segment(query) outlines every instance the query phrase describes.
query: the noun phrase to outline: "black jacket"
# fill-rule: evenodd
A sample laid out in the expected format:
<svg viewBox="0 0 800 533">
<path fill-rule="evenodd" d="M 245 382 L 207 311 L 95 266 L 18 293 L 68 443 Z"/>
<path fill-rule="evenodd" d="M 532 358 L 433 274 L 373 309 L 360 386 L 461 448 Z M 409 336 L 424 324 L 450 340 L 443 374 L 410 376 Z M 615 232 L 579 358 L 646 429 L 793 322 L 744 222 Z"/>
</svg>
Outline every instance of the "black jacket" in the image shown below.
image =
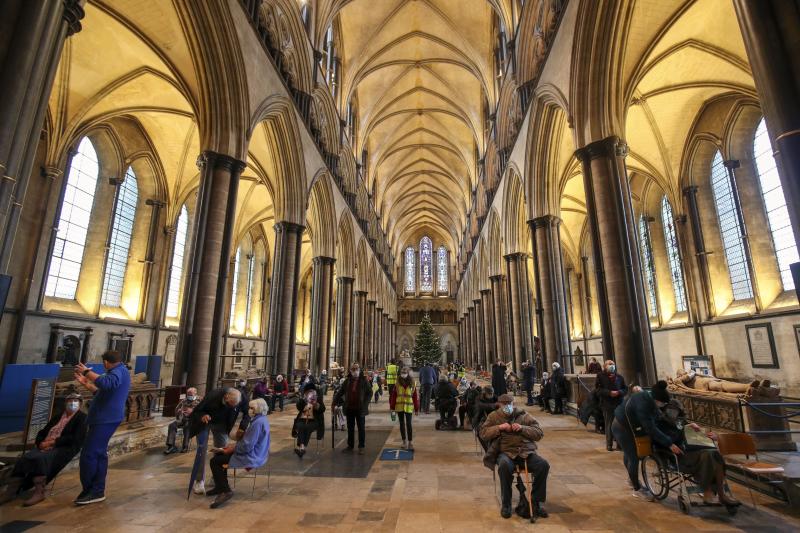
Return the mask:
<svg viewBox="0 0 800 533">
<path fill-rule="evenodd" d="M 358 380 L 358 412 L 359 416 L 367 416 L 369 413 L 369 405 L 372 395 L 372 389 L 370 383 L 363 374 L 360 374 Z M 333 399 L 333 405 L 336 406 L 342 405 L 346 412 L 349 405 L 350 392 L 352 380 L 352 375 L 348 375 L 344 382 L 340 387 Z"/>
<path fill-rule="evenodd" d="M 507 388 L 505 376 L 506 366 L 502 365 L 494 364 L 492 367 L 492 374 L 491 383 L 494 390 L 495 395 L 499 397 L 501 395 L 507 393 Z"/>
<path fill-rule="evenodd" d="M 50 464 L 50 469 L 46 476 L 48 482 L 54 478 L 71 460 L 80 450 L 84 441 L 87 429 L 87 415 L 82 411 L 77 411 L 63 429 L 61 435 L 56 439 L 53 451 L 56 454 L 54 460 Z M 37 433 L 35 443 L 38 446 L 41 442 L 45 440 L 49 432 L 60 420 L 63 412 L 60 412 L 52 417 L 44 428 Z"/>
<path fill-rule="evenodd" d="M 648 392 L 642 391 L 627 397 L 616 409 L 614 415 L 616 420 L 625 427 L 629 428 L 636 436 L 649 435 L 654 443 L 666 448 L 672 445 L 672 439 L 657 427 L 657 423 L 661 414 L 656 405 L 655 401 Z"/>
<path fill-rule="evenodd" d="M 324 437 L 325 426 L 324 415 L 326 408 L 322 397 L 318 396 L 317 402 L 319 406 L 318 410 L 314 412 L 314 418 L 317 426 L 316 430 L 317 440 L 322 440 Z M 298 411 L 294 421 L 292 435 L 296 435 L 296 431 L 295 429 L 296 425 L 299 421 L 307 403 L 304 397 L 301 397 L 296 404 Z"/>
<path fill-rule="evenodd" d="M 535 368 L 531 365 L 527 365 L 523 370 L 523 380 L 522 387 L 523 385 L 523 390 L 528 391 L 533 389 L 535 373 Z"/>
<path fill-rule="evenodd" d="M 230 433 L 240 412 L 243 414 L 239 429 L 245 430 L 249 424 L 250 418 L 248 412 L 248 406 L 249 402 L 247 396 L 243 393 L 240 403 L 234 407 L 230 407 L 223 403 L 223 399 L 226 388 L 219 388 L 209 392 L 192 412 L 191 419 L 190 436 L 196 436 L 201 432 L 206 425 L 202 423 L 201 418 L 205 415 L 211 416 L 211 420 L 208 425 L 224 425 L 227 433 Z"/>
<path fill-rule="evenodd" d="M 472 427 L 477 429 L 481 426 L 488 414 L 495 410 L 497 407 L 497 397 L 494 396 L 488 399 L 481 395 L 477 398 L 471 415 Z"/>
<path fill-rule="evenodd" d="M 620 375 L 615 373 L 612 378 L 607 372 L 601 372 L 596 376 L 595 389 L 599 397 L 601 407 L 606 408 L 616 408 L 622 401 L 627 392 L 627 387 L 624 378 Z M 620 395 L 614 398 L 610 395 L 611 391 L 621 391 Z"/>
<path fill-rule="evenodd" d="M 550 377 L 552 385 L 551 397 L 556 398 L 561 398 L 566 397 L 566 381 L 563 368 L 559 368 L 553 371 Z"/>
<path fill-rule="evenodd" d="M 458 397 L 458 392 L 455 386 L 451 382 L 447 381 L 440 381 L 437 385 L 435 391 L 435 395 L 438 401 L 449 400 L 454 399 Z"/>
</svg>

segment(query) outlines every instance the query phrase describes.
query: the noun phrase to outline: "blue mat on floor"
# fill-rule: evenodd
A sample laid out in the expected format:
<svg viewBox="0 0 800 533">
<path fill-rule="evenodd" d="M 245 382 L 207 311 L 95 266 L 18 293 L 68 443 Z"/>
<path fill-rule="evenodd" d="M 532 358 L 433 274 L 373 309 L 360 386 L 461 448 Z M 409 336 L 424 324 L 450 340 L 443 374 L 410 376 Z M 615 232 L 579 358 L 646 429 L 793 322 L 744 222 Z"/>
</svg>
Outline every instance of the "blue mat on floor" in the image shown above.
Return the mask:
<svg viewBox="0 0 800 533">
<path fill-rule="evenodd" d="M 380 456 L 380 461 L 408 461 L 413 460 L 414 452 L 409 450 L 392 448 L 388 448 L 383 450 Z"/>
</svg>

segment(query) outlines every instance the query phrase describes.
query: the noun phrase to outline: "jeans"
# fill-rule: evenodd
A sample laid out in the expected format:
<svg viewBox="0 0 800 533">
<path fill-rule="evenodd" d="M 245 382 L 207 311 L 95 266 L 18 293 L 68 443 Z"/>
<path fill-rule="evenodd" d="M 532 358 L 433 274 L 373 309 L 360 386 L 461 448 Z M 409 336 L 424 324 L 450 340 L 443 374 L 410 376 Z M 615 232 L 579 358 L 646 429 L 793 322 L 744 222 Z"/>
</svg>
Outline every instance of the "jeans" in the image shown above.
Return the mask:
<svg viewBox="0 0 800 533">
<path fill-rule="evenodd" d="M 400 429 L 401 436 L 404 441 L 408 440 L 409 441 L 413 441 L 412 427 L 412 423 L 413 413 L 401 412 L 397 412 L 397 416 L 399 421 Z"/>
<path fill-rule="evenodd" d="M 535 503 L 544 503 L 546 500 L 546 484 L 550 466 L 548 462 L 543 458 L 534 453 L 529 454 L 525 459 L 518 457 L 512 460 L 509 456 L 504 453 L 500 453 L 497 460 L 498 475 L 500 480 L 502 505 L 510 508 L 512 499 L 512 485 L 515 466 L 518 464 L 524 473 L 524 465 L 523 461 L 527 461 L 527 467 L 529 472 L 533 477 L 532 498 Z"/>
<path fill-rule="evenodd" d="M 421 410 L 425 412 L 425 413 L 429 413 L 430 409 L 430 404 L 433 386 L 432 384 L 422 384 L 421 393 Z"/>
<path fill-rule="evenodd" d="M 270 408 L 271 412 L 275 410 L 276 398 L 279 403 L 280 410 L 283 411 L 285 398 L 283 394 L 274 394 L 271 398 Z"/>
<path fill-rule="evenodd" d="M 176 420 L 170 423 L 168 427 L 168 433 L 166 443 L 168 448 L 174 447 L 176 442 L 177 432 L 180 427 L 183 431 L 182 449 L 187 449 L 190 441 L 189 430 L 189 419 L 185 418 L 183 421 L 179 422 Z"/>
<path fill-rule="evenodd" d="M 222 492 L 230 492 L 231 490 L 227 478 L 227 468 L 225 468 L 231 457 L 231 455 L 220 453 L 213 455 L 210 461 L 210 466 L 214 482 L 214 488 Z"/>
<path fill-rule="evenodd" d="M 89 494 L 99 494 L 104 493 L 108 466 L 108 456 L 107 452 L 110 439 L 119 425 L 118 423 L 93 424 L 89 425 L 80 457 L 80 478 L 83 491 Z"/>
<path fill-rule="evenodd" d="M 358 425 L 358 448 L 365 448 L 365 416 L 359 414 L 358 410 L 354 411 L 346 410 L 345 412 L 347 423 L 347 432 L 348 430 L 347 445 L 351 450 L 354 446 L 354 438 L 355 426 Z"/>
<path fill-rule="evenodd" d="M 637 452 L 633 434 L 627 424 L 621 424 L 618 420 L 614 419 L 611 425 L 611 431 L 613 435 L 623 452 L 623 458 L 633 489 L 638 491 L 641 487 L 639 480 L 639 458 Z"/>
</svg>

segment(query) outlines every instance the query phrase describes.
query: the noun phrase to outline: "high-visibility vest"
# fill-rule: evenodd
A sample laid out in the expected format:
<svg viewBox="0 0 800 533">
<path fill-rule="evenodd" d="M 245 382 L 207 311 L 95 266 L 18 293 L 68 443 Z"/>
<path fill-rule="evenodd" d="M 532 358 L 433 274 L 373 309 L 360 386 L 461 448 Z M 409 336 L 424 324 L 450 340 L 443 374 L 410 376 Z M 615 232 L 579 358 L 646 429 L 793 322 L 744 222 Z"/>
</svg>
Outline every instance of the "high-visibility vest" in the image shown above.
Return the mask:
<svg viewBox="0 0 800 533">
<path fill-rule="evenodd" d="M 459 379 L 464 377 L 465 376 L 465 372 L 463 368 L 459 369 L 457 374 Z"/>
<path fill-rule="evenodd" d="M 413 413 L 414 411 L 413 395 L 414 389 L 414 382 L 410 386 L 404 387 L 401 385 L 396 385 L 395 390 L 396 395 L 395 412 Z"/>
<path fill-rule="evenodd" d="M 389 364 L 386 371 L 386 380 L 388 385 L 394 385 L 397 380 L 397 372 L 398 370 L 397 365 Z"/>
</svg>

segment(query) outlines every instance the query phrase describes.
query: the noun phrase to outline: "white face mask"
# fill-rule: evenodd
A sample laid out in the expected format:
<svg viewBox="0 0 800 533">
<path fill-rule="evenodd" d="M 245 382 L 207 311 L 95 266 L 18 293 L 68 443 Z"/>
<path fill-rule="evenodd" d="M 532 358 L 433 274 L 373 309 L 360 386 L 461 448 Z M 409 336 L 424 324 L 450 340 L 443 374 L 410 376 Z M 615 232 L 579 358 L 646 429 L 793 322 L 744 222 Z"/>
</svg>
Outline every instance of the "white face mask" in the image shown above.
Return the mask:
<svg viewBox="0 0 800 533">
<path fill-rule="evenodd" d="M 407 378 L 409 375 L 406 371 L 405 373 L 401 373 L 401 377 L 403 378 Z"/>
<path fill-rule="evenodd" d="M 70 412 L 76 412 L 79 408 L 80 402 L 76 401 L 71 401 L 66 403 L 66 409 Z"/>
<path fill-rule="evenodd" d="M 513 404 L 507 404 L 502 407 L 503 411 L 506 415 L 510 415 L 512 414 L 514 409 Z"/>
<path fill-rule="evenodd" d="M 196 396 L 192 395 L 191 396 L 187 396 L 186 399 L 189 401 L 194 401 L 196 398 Z"/>
</svg>

